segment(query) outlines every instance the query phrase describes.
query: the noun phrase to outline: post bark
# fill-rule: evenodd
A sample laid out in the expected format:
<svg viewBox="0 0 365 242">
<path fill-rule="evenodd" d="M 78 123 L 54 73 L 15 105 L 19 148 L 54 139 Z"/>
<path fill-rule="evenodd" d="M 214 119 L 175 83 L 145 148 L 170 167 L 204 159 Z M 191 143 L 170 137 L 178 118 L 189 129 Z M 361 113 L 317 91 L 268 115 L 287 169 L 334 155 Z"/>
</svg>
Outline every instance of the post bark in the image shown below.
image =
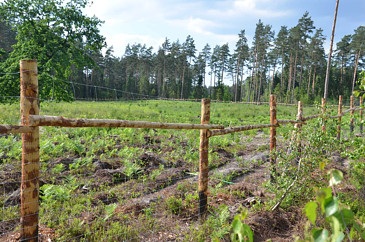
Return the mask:
<svg viewBox="0 0 365 242">
<path fill-rule="evenodd" d="M 326 130 L 326 117 L 325 119 L 326 111 L 326 99 L 324 98 L 322 98 L 322 131 L 325 132 Z"/>
<path fill-rule="evenodd" d="M 40 167 L 39 156 L 39 127 L 34 127 L 31 132 L 22 134 L 22 165 L 21 188 L 21 241 L 38 241 L 39 197 L 39 171 Z M 20 101 L 21 125 L 25 126 L 29 126 L 29 115 L 39 115 L 38 84 L 38 77 L 37 64 L 36 60 L 20 60 Z"/>
<path fill-rule="evenodd" d="M 354 101 L 354 97 L 352 94 L 350 97 L 350 111 L 351 109 L 350 114 L 351 118 L 350 119 L 350 132 L 353 133 L 354 133 L 354 111 L 355 113 L 354 107 L 355 109 Z"/>
<path fill-rule="evenodd" d="M 360 120 L 360 133 L 362 136 L 363 130 L 363 98 L 364 97 L 360 96 L 359 107 L 360 105 L 360 111 L 359 115 L 360 117 L 359 116 Z"/>
<path fill-rule="evenodd" d="M 199 165 L 199 182 L 198 186 L 199 198 L 199 217 L 201 218 L 205 217 L 207 211 L 208 195 L 208 175 L 209 171 L 208 164 L 209 137 L 208 138 L 209 130 L 205 129 L 200 131 L 200 145 L 199 152 L 200 156 Z M 209 124 L 210 120 L 210 99 L 202 99 L 201 105 L 201 124 Z"/>
<path fill-rule="evenodd" d="M 274 176 L 276 172 L 276 146 L 276 127 L 278 123 L 277 122 L 277 117 L 276 96 L 274 95 L 270 95 L 270 125 L 271 123 L 270 132 L 270 161 L 272 168 L 270 177 L 271 181 L 274 181 Z"/>
<path fill-rule="evenodd" d="M 341 138 L 341 128 L 342 112 L 343 99 L 342 95 L 339 96 L 338 111 L 338 117 L 337 134 L 337 139 L 340 140 Z"/>
</svg>

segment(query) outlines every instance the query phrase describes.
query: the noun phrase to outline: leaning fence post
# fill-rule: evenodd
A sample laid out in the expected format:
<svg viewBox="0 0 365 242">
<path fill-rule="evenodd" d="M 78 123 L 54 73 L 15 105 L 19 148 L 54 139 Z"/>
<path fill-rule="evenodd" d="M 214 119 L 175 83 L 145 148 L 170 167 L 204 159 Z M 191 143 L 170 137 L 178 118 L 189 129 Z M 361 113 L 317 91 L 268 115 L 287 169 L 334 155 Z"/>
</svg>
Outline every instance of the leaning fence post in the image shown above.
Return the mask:
<svg viewBox="0 0 365 242">
<path fill-rule="evenodd" d="M 342 103 L 343 99 L 342 95 L 339 96 L 338 111 L 338 118 L 337 133 L 337 139 L 340 140 L 341 136 L 341 126 L 342 114 L 343 116 L 342 111 Z"/>
<path fill-rule="evenodd" d="M 208 191 L 208 175 L 209 171 L 208 164 L 209 137 L 208 136 L 209 130 L 203 128 L 200 132 L 200 145 L 199 152 L 200 156 L 199 165 L 199 182 L 198 186 L 199 198 L 199 217 L 202 218 L 204 217 L 207 211 Z M 209 124 L 210 120 L 210 99 L 202 99 L 201 105 L 201 124 Z"/>
<path fill-rule="evenodd" d="M 21 236 L 20 241 L 38 241 L 39 199 L 39 171 L 40 167 L 39 158 L 39 128 L 35 126 L 32 132 L 22 134 L 22 165 L 21 188 Z M 38 77 L 37 64 L 36 60 L 20 60 L 20 101 L 21 125 L 25 126 L 29 126 L 29 115 L 39 115 L 38 84 Z"/>
<path fill-rule="evenodd" d="M 359 114 L 360 118 L 359 116 L 360 122 L 360 134 L 364 133 L 363 132 L 363 106 L 362 108 L 363 104 L 363 98 L 364 97 L 360 96 L 359 107 L 360 105 L 360 112 Z"/>
<path fill-rule="evenodd" d="M 325 117 L 326 113 L 326 99 L 324 98 L 322 98 L 322 131 L 325 132 L 326 130 L 326 123 L 325 125 L 326 119 Z"/>
<path fill-rule="evenodd" d="M 352 94 L 350 97 L 350 113 L 351 117 L 350 122 L 350 132 L 353 133 L 354 131 L 354 111 L 355 113 L 354 106 L 354 97 Z"/>
<path fill-rule="evenodd" d="M 270 95 L 270 125 L 271 123 L 270 132 L 270 162 L 272 166 L 271 174 L 270 177 L 271 181 L 274 181 L 274 175 L 276 172 L 275 163 L 276 165 L 276 153 L 275 155 L 276 147 L 276 133 L 277 119 L 276 115 L 277 113 L 276 100 L 276 96 L 274 95 Z"/>
</svg>

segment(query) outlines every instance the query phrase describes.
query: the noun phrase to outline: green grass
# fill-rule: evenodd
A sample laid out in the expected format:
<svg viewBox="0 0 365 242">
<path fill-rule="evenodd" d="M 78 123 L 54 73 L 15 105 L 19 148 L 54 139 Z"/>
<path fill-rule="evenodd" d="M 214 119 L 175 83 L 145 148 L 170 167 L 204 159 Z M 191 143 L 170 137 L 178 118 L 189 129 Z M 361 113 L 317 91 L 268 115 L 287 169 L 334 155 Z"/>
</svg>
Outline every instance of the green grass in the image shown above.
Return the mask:
<svg viewBox="0 0 365 242">
<path fill-rule="evenodd" d="M 210 207 L 212 215 L 205 223 L 199 224 L 195 221 L 184 227 L 185 222 L 178 223 L 180 216 L 194 217 L 198 206 L 197 201 L 197 185 L 184 182 L 178 184 L 176 188 L 178 194 L 167 195 L 164 199 L 159 197 L 138 213 L 120 212 L 120 206 L 126 204 L 133 198 L 137 198 L 173 184 L 179 176 L 191 176 L 199 171 L 199 130 L 171 130 L 116 128 L 74 128 L 40 127 L 41 189 L 42 193 L 40 218 L 42 225 L 55 229 L 57 241 L 70 240 L 92 241 L 139 240 L 143 234 L 149 234 L 151 230 L 164 233 L 167 227 L 156 214 L 176 221 L 174 232 L 184 234 L 182 239 L 191 240 L 224 239 L 229 232 L 229 220 L 226 207 L 222 206 Z M 200 124 L 201 102 L 159 101 L 148 101 L 118 102 L 84 102 L 62 103 L 45 102 L 41 104 L 40 115 L 50 115 L 74 118 L 85 118 L 139 120 L 143 121 Z M 253 105 L 234 103 L 211 103 L 211 123 L 227 126 L 238 126 L 252 124 L 269 124 L 269 105 Z M 222 149 L 234 156 L 240 151 L 244 151 L 249 143 L 253 142 L 258 133 L 257 129 L 210 139 L 209 168 L 214 169 L 228 162 L 215 150 Z M 4 170 L 2 177 L 12 177 L 5 182 L 20 181 L 19 170 L 21 155 L 21 147 L 20 134 L 0 136 L 0 170 Z M 19 124 L 19 104 L 1 104 L 0 124 Z M 100 181 L 95 175 L 95 161 L 106 163 L 113 167 L 119 167 L 123 174 L 116 173 Z M 0 199 L 0 204 L 3 208 L 1 220 L 5 221 L 20 217 L 18 207 L 4 206 L 5 193 Z M 296 106 L 278 106 L 277 119 L 295 120 L 297 111 Z M 156 165 L 146 164 L 141 160 L 141 154 L 151 153 L 166 163 Z M 169 167 L 178 167 L 182 162 L 185 174 L 166 174 L 165 170 Z M 219 189 L 225 189 L 227 182 L 231 182 L 234 176 L 222 177 L 218 175 L 211 177 L 224 181 Z M 291 124 L 278 128 L 278 136 L 288 136 L 288 131 L 292 130 Z M 316 114 L 321 111 L 316 107 L 304 107 L 304 116 Z M 268 144 L 255 147 L 255 152 L 263 152 L 269 148 Z M 354 149 L 353 156 L 357 158 L 361 157 L 363 149 Z M 220 194 L 229 194 L 225 191 L 211 190 Z M 347 115 L 342 122 L 347 125 L 349 119 Z M 265 129 L 263 135 L 268 136 L 270 129 Z M 237 161 L 244 163 L 241 157 L 236 157 Z M 10 172 L 6 169 L 10 166 L 14 167 Z M 216 230 L 211 226 L 217 226 L 221 229 Z M 331 115 L 337 111 L 333 107 Z M 311 128 L 319 128 L 314 123 Z M 344 156 L 352 155 L 344 151 Z M 161 179 L 169 175 L 168 180 Z M 331 120 L 331 126 L 336 124 Z M 334 132 L 330 127 L 328 132 Z M 308 131 L 308 136 L 314 134 Z"/>
</svg>

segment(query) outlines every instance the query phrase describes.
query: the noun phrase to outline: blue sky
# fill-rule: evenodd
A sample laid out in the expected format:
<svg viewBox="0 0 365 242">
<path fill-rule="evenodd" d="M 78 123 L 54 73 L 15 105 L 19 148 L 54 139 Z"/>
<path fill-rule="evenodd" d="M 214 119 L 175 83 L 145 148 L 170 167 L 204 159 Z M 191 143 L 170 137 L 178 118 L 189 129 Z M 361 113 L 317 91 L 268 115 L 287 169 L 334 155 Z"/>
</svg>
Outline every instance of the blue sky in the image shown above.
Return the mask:
<svg viewBox="0 0 365 242">
<path fill-rule="evenodd" d="M 315 26 L 324 30 L 324 34 L 327 38 L 326 49 L 328 49 L 336 0 L 147 0 L 94 0 L 92 4 L 85 10 L 88 15 L 94 15 L 105 21 L 100 32 L 105 36 L 108 46 L 113 46 L 115 51 L 114 55 L 119 57 L 123 55 L 127 44 L 139 43 L 154 47 L 155 52 L 166 37 L 172 41 L 178 40 L 182 43 L 189 34 L 194 38 L 198 52 L 202 49 L 207 42 L 212 47 L 218 44 L 229 43 L 230 49 L 233 50 L 240 30 L 245 29 L 249 44 L 251 44 L 257 22 L 260 18 L 264 24 L 271 25 L 276 34 L 284 24 L 290 28 L 296 25 L 298 21 L 307 10 L 310 14 Z M 336 29 L 335 42 L 339 41 L 345 34 L 352 34 L 357 27 L 365 24 L 365 0 L 340 0 L 339 10 Z"/>
</svg>

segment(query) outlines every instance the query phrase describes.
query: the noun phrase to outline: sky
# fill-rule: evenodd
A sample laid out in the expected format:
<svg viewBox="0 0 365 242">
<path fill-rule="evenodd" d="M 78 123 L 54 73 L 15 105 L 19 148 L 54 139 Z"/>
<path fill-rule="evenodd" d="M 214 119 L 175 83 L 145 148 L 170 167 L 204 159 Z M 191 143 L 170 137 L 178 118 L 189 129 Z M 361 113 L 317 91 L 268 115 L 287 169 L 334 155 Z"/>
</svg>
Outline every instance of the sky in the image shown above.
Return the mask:
<svg viewBox="0 0 365 242">
<path fill-rule="evenodd" d="M 119 57 L 123 56 L 127 44 L 145 44 L 153 47 L 155 53 L 167 37 L 172 42 L 178 40 L 183 43 L 189 34 L 194 39 L 197 51 L 201 51 L 207 43 L 212 47 L 228 43 L 232 52 L 238 39 L 238 34 L 241 30 L 245 30 L 249 46 L 251 45 L 256 25 L 260 18 L 265 25 L 270 24 L 276 35 L 282 26 L 294 27 L 307 10 L 310 15 L 316 28 L 322 28 L 327 39 L 325 47 L 328 51 L 334 15 L 336 0 L 92 0 L 91 4 L 84 10 L 87 15 L 97 17 L 105 22 L 101 27 L 101 34 L 105 36 L 108 47 L 113 46 L 115 56 Z M 365 0 L 340 0 L 335 37 L 335 44 L 346 34 L 353 34 L 356 28 L 365 24 Z"/>
</svg>

